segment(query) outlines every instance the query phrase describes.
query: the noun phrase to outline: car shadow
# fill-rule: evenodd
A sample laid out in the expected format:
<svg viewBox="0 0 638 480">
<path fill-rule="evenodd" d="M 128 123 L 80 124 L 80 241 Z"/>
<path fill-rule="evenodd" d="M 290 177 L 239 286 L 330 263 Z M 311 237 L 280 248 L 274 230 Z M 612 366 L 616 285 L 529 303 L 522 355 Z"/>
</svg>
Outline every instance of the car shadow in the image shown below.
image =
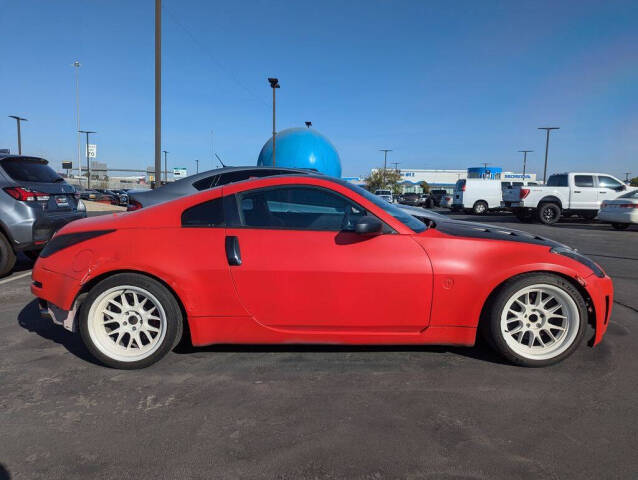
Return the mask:
<svg viewBox="0 0 638 480">
<path fill-rule="evenodd" d="M 346 345 L 302 344 L 269 345 L 259 344 L 218 344 L 201 347 L 193 347 L 186 328 L 185 335 L 173 351 L 177 354 L 184 355 L 203 352 L 234 353 L 318 353 L 399 352 L 450 353 L 495 364 L 508 364 L 480 339 L 474 347 L 464 347 L 429 345 Z M 81 359 L 96 365 L 101 365 L 91 356 L 78 335 L 70 332 L 49 320 L 45 320 L 40 317 L 37 300 L 33 300 L 22 309 L 18 316 L 18 322 L 21 327 L 40 336 L 61 345 L 72 354 Z"/>
<path fill-rule="evenodd" d="M 449 353 L 494 364 L 508 365 L 508 363 L 481 340 L 474 347 L 462 347 L 438 345 L 347 345 L 305 344 L 272 344 L 268 345 L 260 344 L 217 344 L 200 347 L 194 347 L 188 342 L 181 342 L 173 351 L 178 354 L 185 355 L 204 352 L 219 353 L 333 353 L 402 352 Z"/>
<path fill-rule="evenodd" d="M 86 361 L 94 364 L 98 364 L 89 353 L 78 335 L 65 330 L 62 326 L 54 324 L 52 321 L 41 318 L 37 300 L 33 300 L 24 307 L 20 312 L 18 316 L 18 322 L 21 327 L 40 336 L 45 339 L 53 341 L 67 349 L 70 353 Z"/>
</svg>

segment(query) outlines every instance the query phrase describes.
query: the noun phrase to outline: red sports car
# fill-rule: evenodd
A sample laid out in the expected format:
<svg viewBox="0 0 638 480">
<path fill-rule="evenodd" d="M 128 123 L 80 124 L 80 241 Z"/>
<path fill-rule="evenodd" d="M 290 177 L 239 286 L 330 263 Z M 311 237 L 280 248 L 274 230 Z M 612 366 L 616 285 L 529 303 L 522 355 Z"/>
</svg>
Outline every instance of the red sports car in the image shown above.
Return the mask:
<svg viewBox="0 0 638 480">
<path fill-rule="evenodd" d="M 156 362 L 174 347 L 187 328 L 194 346 L 225 343 L 436 344 L 473 346 L 479 329 L 507 360 L 523 366 L 543 366 L 563 360 L 581 344 L 588 324 L 595 328 L 592 345 L 600 342 L 607 327 L 612 304 L 612 281 L 596 263 L 564 245 L 528 233 L 434 216 L 422 222 L 359 187 L 330 177 L 289 175 L 242 181 L 134 212 L 90 218 L 71 223 L 59 231 L 42 252 L 34 268 L 32 291 L 40 300 L 41 311 L 71 331 L 78 331 L 90 352 L 102 363 L 117 368 L 142 368 Z"/>
</svg>

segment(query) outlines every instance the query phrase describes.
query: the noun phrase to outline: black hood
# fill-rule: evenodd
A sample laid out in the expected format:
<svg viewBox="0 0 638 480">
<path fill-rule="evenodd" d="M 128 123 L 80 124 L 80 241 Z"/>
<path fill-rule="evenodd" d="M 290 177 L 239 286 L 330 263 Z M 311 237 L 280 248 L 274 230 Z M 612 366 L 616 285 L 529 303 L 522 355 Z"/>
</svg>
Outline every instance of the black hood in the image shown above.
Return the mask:
<svg viewBox="0 0 638 480">
<path fill-rule="evenodd" d="M 518 230 L 506 228 L 501 226 L 477 223 L 469 221 L 452 220 L 447 218 L 443 219 L 437 217 L 435 221 L 436 229 L 446 234 L 454 236 L 474 238 L 481 238 L 534 244 L 551 248 L 556 247 L 563 247 L 570 248 L 565 245 L 550 239 Z"/>
</svg>

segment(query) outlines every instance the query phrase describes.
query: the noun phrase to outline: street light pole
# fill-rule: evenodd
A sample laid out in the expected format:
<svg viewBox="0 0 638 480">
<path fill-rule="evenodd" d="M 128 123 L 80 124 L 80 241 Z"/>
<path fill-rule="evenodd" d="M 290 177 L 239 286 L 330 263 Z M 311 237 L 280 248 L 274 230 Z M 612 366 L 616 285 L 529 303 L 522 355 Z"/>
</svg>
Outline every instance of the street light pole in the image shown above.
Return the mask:
<svg viewBox="0 0 638 480">
<path fill-rule="evenodd" d="M 155 153 L 155 184 L 161 183 L 161 42 L 161 0 L 155 0 Z"/>
<path fill-rule="evenodd" d="M 276 151 L 276 146 L 275 142 L 276 134 L 276 126 L 275 119 L 276 121 L 275 112 L 276 112 L 275 107 L 275 102 L 276 98 L 275 93 L 276 89 L 281 87 L 280 86 L 277 78 L 270 78 L 269 76 L 268 81 L 272 89 L 273 93 L 273 123 L 272 140 L 273 138 L 272 147 L 272 163 L 274 167 L 276 164 L 276 159 L 275 155 Z"/>
<path fill-rule="evenodd" d="M 21 137 L 21 121 L 29 121 L 25 118 L 19 117 L 20 116 L 11 115 L 8 117 L 16 119 L 17 125 L 17 132 L 18 150 L 18 154 L 21 155 L 22 154 Z"/>
<path fill-rule="evenodd" d="M 164 177 L 166 185 L 168 183 L 167 178 L 168 173 L 167 172 L 167 155 L 169 152 L 165 150 L 163 151 L 164 155 Z"/>
<path fill-rule="evenodd" d="M 83 133 L 86 134 L 86 151 L 87 173 L 87 190 L 90 189 L 90 173 L 89 141 L 89 134 L 96 133 L 98 132 L 93 131 L 88 131 L 80 130 L 79 133 Z"/>
<path fill-rule="evenodd" d="M 518 151 L 524 153 L 523 166 L 523 176 L 525 176 L 526 172 L 526 161 L 527 153 L 529 152 L 533 152 L 533 150 L 520 150 Z"/>
<path fill-rule="evenodd" d="M 384 153 L 384 165 L 382 179 L 383 177 L 383 185 L 382 185 L 385 189 L 386 183 L 386 179 L 387 159 L 387 153 L 393 151 L 390 149 L 380 149 L 379 151 L 385 152 Z"/>
<path fill-rule="evenodd" d="M 399 162 L 391 162 L 391 165 L 392 163 L 395 167 L 395 171 L 397 172 L 399 171 L 398 169 L 398 165 L 401 163 Z"/>
<path fill-rule="evenodd" d="M 72 65 L 75 67 L 76 105 L 76 109 L 77 131 L 79 132 L 81 130 L 80 121 L 80 110 L 79 87 L 79 67 L 81 66 L 80 62 L 76 60 Z M 78 133 L 77 137 L 78 145 L 77 155 L 78 177 L 78 181 L 81 181 L 81 133 Z"/>
<path fill-rule="evenodd" d="M 199 160 L 196 159 L 195 161 L 196 163 L 196 173 L 198 173 L 199 169 Z"/>
<path fill-rule="evenodd" d="M 560 129 L 560 127 L 538 127 L 538 129 L 547 131 L 546 132 L 546 140 L 545 159 L 544 168 L 543 179 L 543 183 L 546 183 L 547 164 L 548 162 L 548 150 L 550 131 Z"/>
</svg>

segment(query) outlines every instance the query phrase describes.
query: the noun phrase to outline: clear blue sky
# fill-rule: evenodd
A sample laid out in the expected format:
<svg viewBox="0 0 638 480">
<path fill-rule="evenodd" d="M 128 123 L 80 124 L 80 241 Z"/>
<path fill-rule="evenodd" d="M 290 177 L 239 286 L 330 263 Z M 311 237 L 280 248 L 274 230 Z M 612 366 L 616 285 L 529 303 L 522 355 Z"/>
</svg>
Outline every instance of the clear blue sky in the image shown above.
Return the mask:
<svg viewBox="0 0 638 480">
<path fill-rule="evenodd" d="M 638 1 L 606 1 L 467 1 L 250 1 L 164 0 L 164 74 L 163 147 L 169 151 L 169 167 L 184 166 L 193 172 L 195 157 L 203 167 L 211 167 L 210 130 L 215 131 L 215 149 L 228 164 L 254 164 L 271 130 L 271 93 L 265 77 L 278 75 L 282 87 L 278 92 L 278 129 L 302 125 L 307 119 L 334 142 L 342 159 L 344 175 L 361 175 L 383 162 L 379 148 L 393 148 L 390 158 L 404 168 L 464 168 L 485 162 L 520 171 L 522 148 L 536 150 L 529 158 L 530 169 L 542 174 L 545 135 L 536 126 L 561 126 L 550 143 L 550 171 L 573 169 L 602 170 L 620 175 L 627 170 L 638 176 Z M 5 116 L 16 113 L 29 119 L 23 129 L 24 152 L 46 156 L 55 164 L 77 157 L 73 60 L 81 61 L 81 127 L 97 131 L 98 158 L 113 167 L 145 168 L 153 163 L 153 94 L 154 0 L 0 0 L 0 83 L 0 147 L 16 148 L 15 122 Z"/>
</svg>

